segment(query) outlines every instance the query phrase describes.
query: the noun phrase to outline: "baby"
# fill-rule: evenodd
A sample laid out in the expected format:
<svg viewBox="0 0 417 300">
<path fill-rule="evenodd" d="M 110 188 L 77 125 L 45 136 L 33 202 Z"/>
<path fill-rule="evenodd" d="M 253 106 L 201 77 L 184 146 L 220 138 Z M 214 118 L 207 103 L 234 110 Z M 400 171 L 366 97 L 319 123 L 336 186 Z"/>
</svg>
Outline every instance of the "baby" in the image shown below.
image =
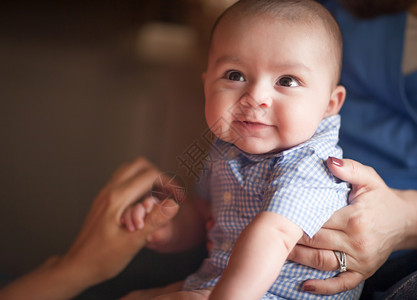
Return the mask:
<svg viewBox="0 0 417 300">
<path fill-rule="evenodd" d="M 317 2 L 310 0 L 242 0 L 233 5 L 221 15 L 213 30 L 209 51 L 207 70 L 203 75 L 206 105 L 205 114 L 208 125 L 218 139 L 213 145 L 209 169 L 200 182 L 201 198 L 210 202 L 214 224 L 208 233 L 212 245 L 209 256 L 197 272 L 188 277 L 182 287 L 183 291 L 162 296 L 157 299 L 310 299 L 330 297 L 334 299 L 358 299 L 362 286 L 333 296 L 313 295 L 300 290 L 302 283 L 309 278 L 324 279 L 336 276 L 339 271 L 320 271 L 285 260 L 289 253 L 304 233 L 312 237 L 335 211 L 347 204 L 348 185 L 332 176 L 324 163 L 330 157 L 341 157 L 342 153 L 337 145 L 340 120 L 338 113 L 346 97 L 344 87 L 337 85 L 341 68 L 342 40 L 338 25 L 329 12 Z M 132 226 L 132 210 L 142 211 L 142 218 L 152 203 L 144 203 L 132 208 L 122 218 Z"/>
</svg>

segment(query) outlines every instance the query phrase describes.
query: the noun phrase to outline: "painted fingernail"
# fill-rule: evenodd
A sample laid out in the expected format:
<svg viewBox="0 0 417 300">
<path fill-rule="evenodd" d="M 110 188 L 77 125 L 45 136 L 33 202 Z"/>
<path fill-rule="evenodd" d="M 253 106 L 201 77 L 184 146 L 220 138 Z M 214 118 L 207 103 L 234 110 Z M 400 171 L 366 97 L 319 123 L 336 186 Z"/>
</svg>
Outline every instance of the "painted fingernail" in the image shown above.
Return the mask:
<svg viewBox="0 0 417 300">
<path fill-rule="evenodd" d="M 343 165 L 343 160 L 340 159 L 335 157 L 329 157 L 329 160 L 330 158 L 332 164 L 338 167 L 342 167 Z"/>
<path fill-rule="evenodd" d="M 313 292 L 315 291 L 315 287 L 311 285 L 306 285 L 302 287 L 303 290 L 307 292 Z"/>
</svg>

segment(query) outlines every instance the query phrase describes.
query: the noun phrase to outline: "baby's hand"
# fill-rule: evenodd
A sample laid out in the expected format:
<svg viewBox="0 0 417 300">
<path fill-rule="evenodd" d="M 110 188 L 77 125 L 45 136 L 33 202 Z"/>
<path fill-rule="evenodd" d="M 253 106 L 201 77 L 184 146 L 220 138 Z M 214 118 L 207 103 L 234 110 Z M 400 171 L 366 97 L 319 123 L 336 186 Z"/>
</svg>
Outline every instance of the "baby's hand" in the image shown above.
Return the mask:
<svg viewBox="0 0 417 300">
<path fill-rule="evenodd" d="M 143 228 L 146 215 L 150 212 L 155 204 L 159 203 L 159 200 L 153 197 L 148 197 L 143 201 L 127 208 L 123 214 L 121 218 L 121 223 L 128 231 L 132 232 Z"/>
</svg>

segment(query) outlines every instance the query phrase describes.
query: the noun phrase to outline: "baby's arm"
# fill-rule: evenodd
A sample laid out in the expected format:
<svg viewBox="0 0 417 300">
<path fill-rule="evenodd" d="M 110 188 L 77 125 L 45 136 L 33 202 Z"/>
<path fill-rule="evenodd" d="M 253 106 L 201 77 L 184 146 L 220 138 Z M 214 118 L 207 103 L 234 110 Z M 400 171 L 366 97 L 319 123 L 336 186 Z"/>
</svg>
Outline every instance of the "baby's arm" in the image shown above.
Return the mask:
<svg viewBox="0 0 417 300">
<path fill-rule="evenodd" d="M 272 212 L 260 212 L 253 220 L 242 232 L 237 241 L 227 266 L 219 282 L 211 294 L 210 299 L 259 299 L 266 293 L 277 277 L 289 253 L 301 237 L 303 233 L 302 229 L 288 219 L 282 216 Z"/>
</svg>

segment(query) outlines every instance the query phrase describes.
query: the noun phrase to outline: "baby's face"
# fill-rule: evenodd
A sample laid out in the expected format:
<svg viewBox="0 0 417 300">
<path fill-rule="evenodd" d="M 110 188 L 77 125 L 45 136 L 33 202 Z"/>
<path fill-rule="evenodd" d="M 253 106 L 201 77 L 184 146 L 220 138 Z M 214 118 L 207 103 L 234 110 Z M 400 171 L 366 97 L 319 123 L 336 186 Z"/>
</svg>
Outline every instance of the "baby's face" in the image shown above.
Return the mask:
<svg viewBox="0 0 417 300">
<path fill-rule="evenodd" d="M 235 20 L 229 18 L 220 22 L 214 34 L 210 51 L 207 72 L 203 75 L 206 101 L 206 121 L 213 132 L 221 139 L 233 143 L 243 151 L 254 154 L 282 151 L 308 140 L 314 133 L 322 119 L 337 112 L 330 100 L 334 87 L 334 61 L 330 57 L 330 45 L 324 31 L 310 26 L 297 24 L 268 17 L 263 18 L 254 17 L 244 20 Z"/>
</svg>

